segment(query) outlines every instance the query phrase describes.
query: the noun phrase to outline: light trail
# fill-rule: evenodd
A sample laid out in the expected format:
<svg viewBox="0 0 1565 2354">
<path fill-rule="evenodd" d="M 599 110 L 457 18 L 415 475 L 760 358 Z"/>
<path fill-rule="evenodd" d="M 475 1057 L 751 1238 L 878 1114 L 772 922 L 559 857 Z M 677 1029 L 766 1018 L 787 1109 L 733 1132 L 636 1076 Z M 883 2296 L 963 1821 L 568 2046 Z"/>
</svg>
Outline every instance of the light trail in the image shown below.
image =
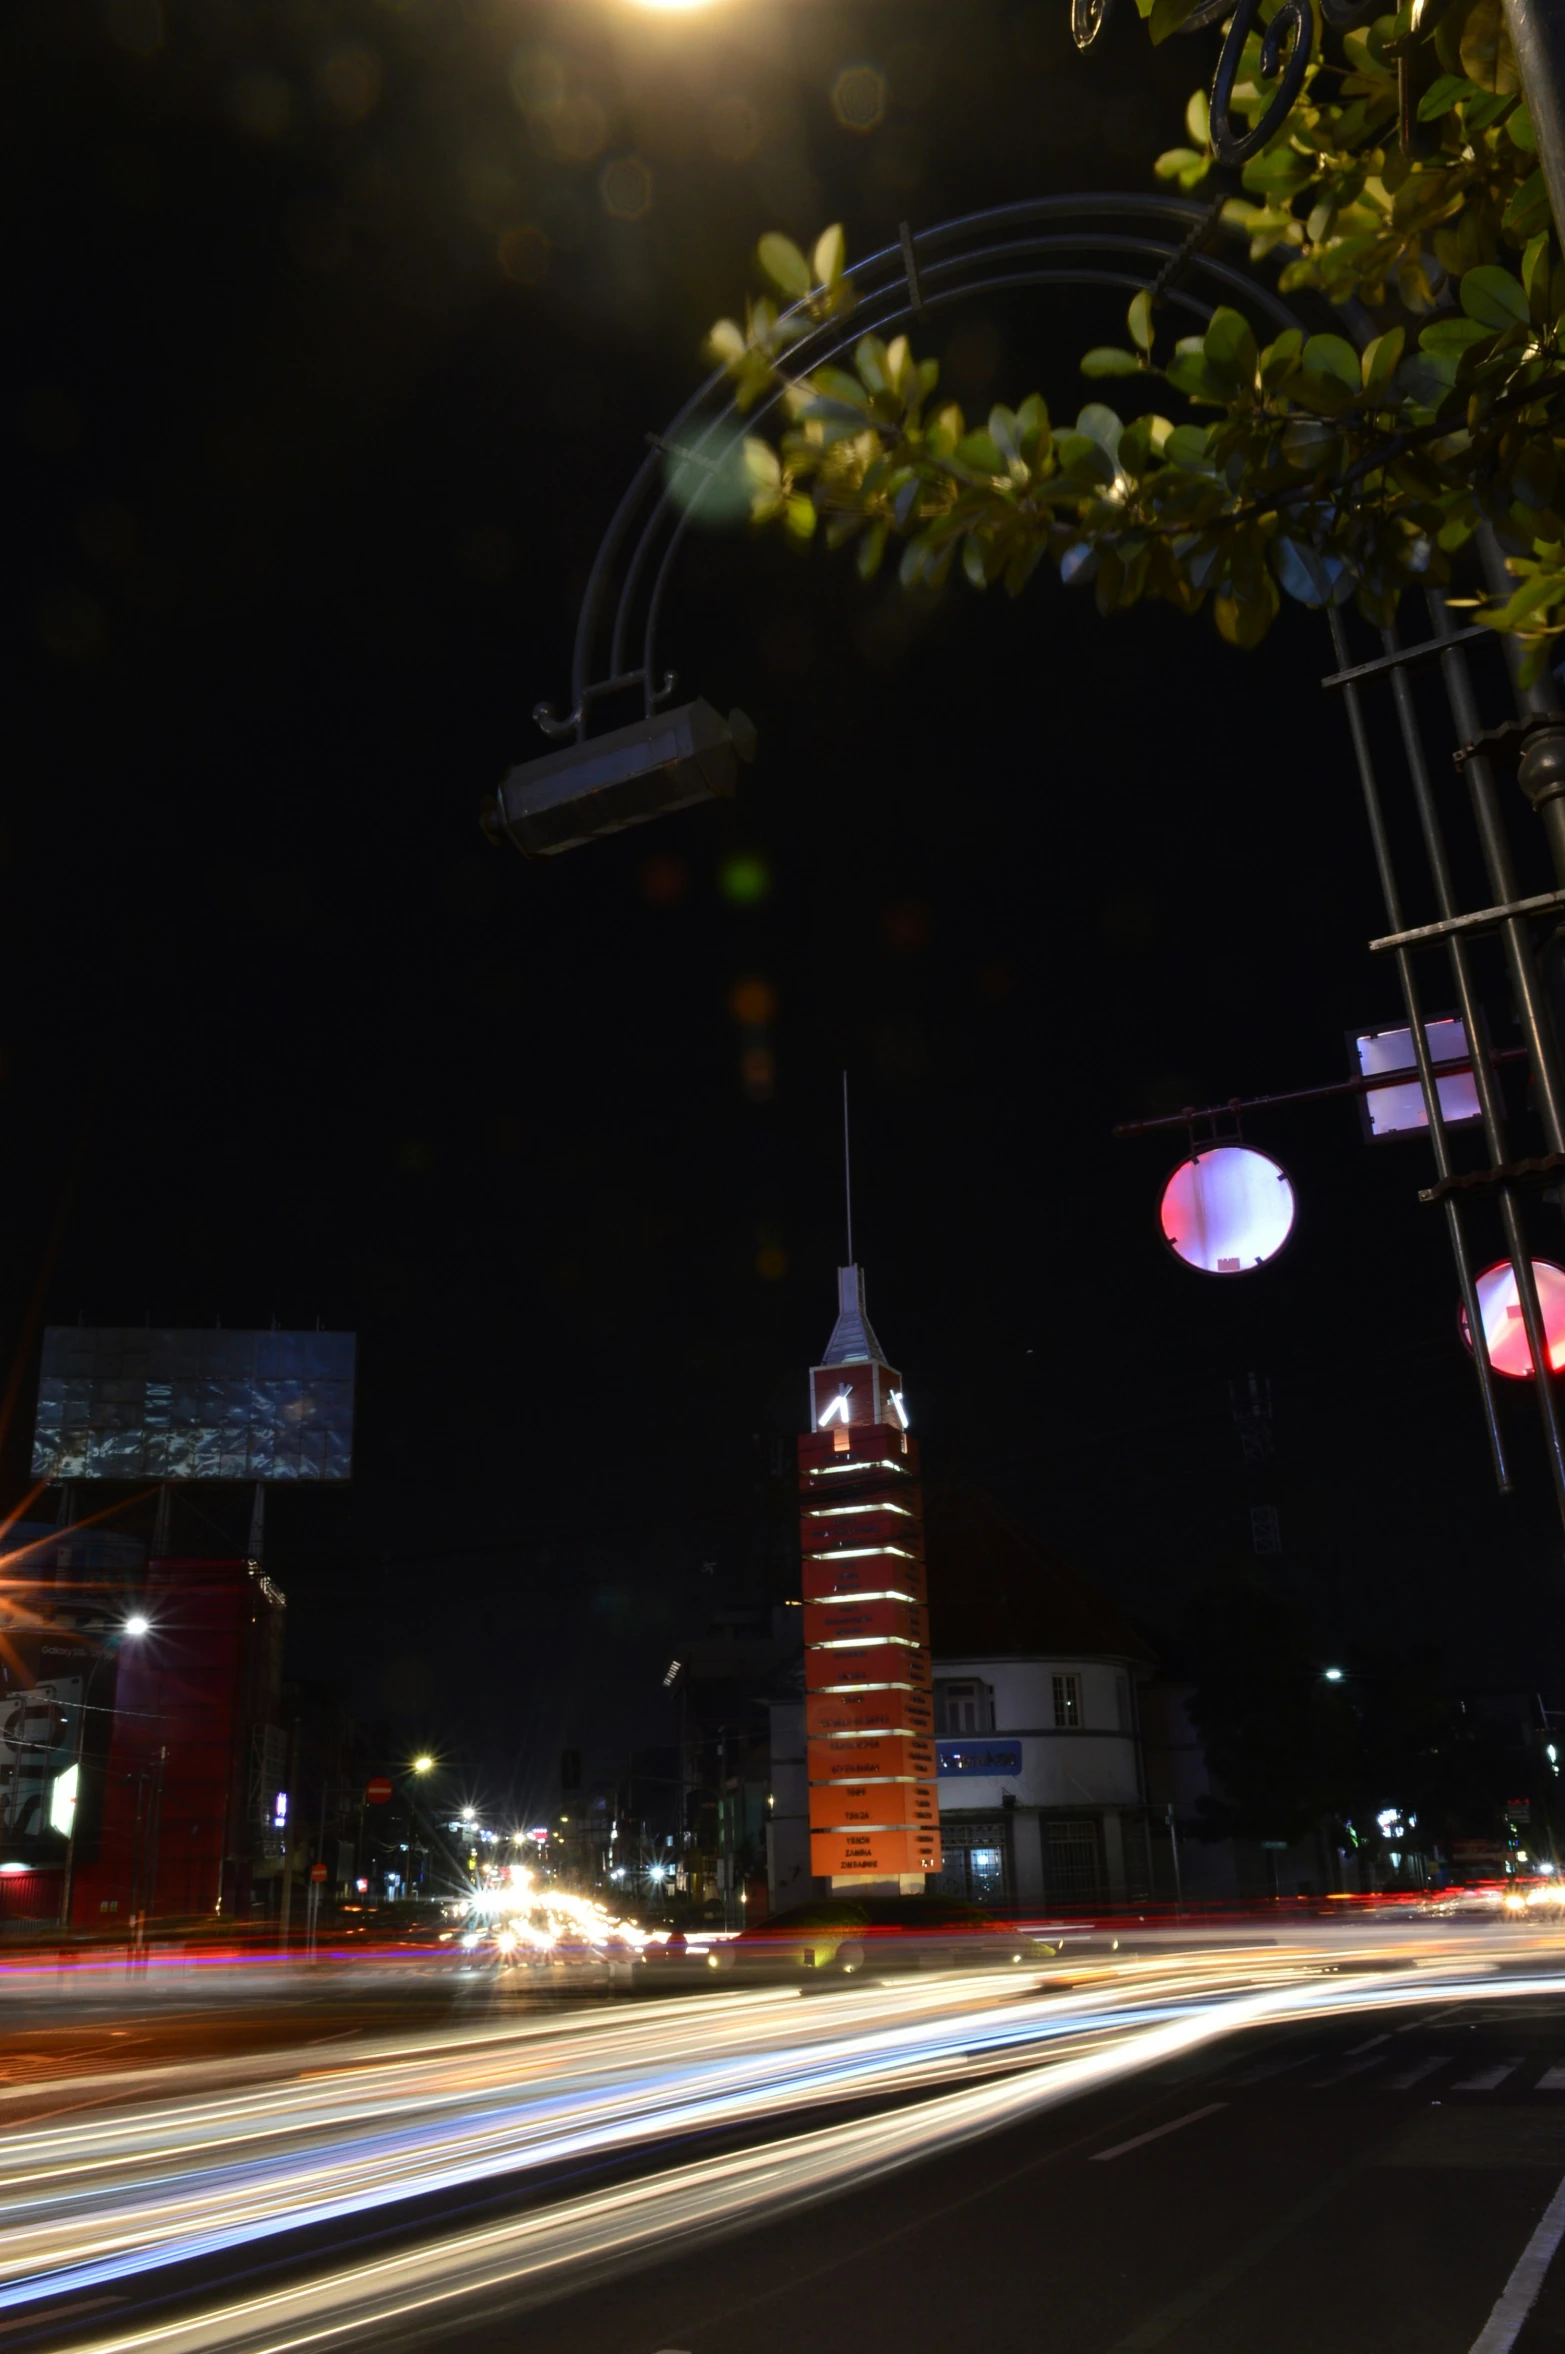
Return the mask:
<svg viewBox="0 0 1565 2354">
<path fill-rule="evenodd" d="M 611 2265 L 681 2234 L 736 2224 L 759 2202 L 795 2204 L 1073 2098 L 1246 2027 L 1426 2002 L 1565 1997 L 1562 1944 L 1508 1931 L 1351 1946 L 1342 1940 L 1119 1961 L 1048 1992 L 1014 1971 L 912 1977 L 812 1994 L 768 1988 L 542 2017 L 450 2035 L 391 2038 L 322 2065 L 320 2051 L 278 2055 L 250 2087 L 218 2090 L 207 2062 L 163 2077 L 173 2095 L 64 2123 L 13 2127 L 0 2148 L 0 2310 L 19 2311 L 156 2273 L 265 2241 L 287 2256 L 290 2234 L 509 2179 L 524 2198 L 530 2174 L 544 2195 L 528 2211 L 482 2229 L 429 2230 L 410 2246 L 263 2296 L 218 2301 L 199 2314 L 89 2341 L 93 2354 L 194 2354 L 217 2346 L 269 2354 L 387 2327 L 398 2316 L 504 2284 L 512 2296 L 551 2293 L 566 2272 Z M 587 2195 L 549 2196 L 550 2170 L 584 2161 L 639 2168 L 634 2181 Z M 670 2165 L 693 2134 L 764 2142 Z M 822 2107 L 875 2102 L 873 2116 L 820 2125 Z"/>
</svg>

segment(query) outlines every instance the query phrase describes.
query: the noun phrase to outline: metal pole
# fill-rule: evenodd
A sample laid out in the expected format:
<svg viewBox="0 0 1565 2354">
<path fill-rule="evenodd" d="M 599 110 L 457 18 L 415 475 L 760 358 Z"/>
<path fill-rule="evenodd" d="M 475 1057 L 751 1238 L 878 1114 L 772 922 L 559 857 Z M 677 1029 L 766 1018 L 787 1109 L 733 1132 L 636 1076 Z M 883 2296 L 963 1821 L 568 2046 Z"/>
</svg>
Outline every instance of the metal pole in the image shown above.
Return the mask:
<svg viewBox="0 0 1565 2354">
<path fill-rule="evenodd" d="M 1173 1802 L 1169 1800 L 1166 1807 L 1166 1819 L 1170 1840 L 1175 1894 L 1176 1916 L 1182 1917 L 1183 1904 L 1182 1895 L 1182 1881 L 1177 1824 Z"/>
<path fill-rule="evenodd" d="M 1511 1186 L 1501 1185 L 1496 1196 L 1534 1369 L 1534 1383 L 1559 1510 L 1565 1523 L 1565 1447 L 1552 1380 L 1544 1317 L 1519 1204 Z M 1391 678 L 1406 760 L 1440 916 L 1446 919 L 1459 911 L 1408 678 L 1403 670 L 1393 670 Z M 1487 1053 L 1473 1053 L 1473 1078 L 1492 1166 L 1499 1167 L 1507 1158 L 1503 1102 Z M 1480 809 L 1480 790 L 1475 784 L 1474 801 L 1486 863 L 1496 890 L 1508 899 L 1516 897 L 1516 885 L 1491 781 L 1490 804 Z M 1453 979 L 1469 1047 L 1484 1042 L 1481 1011 L 1472 983 L 1465 942 L 1454 936 L 1447 943 Z M 1513 981 L 1534 983 L 1533 1006 L 1541 1055 L 1553 1044 L 1527 941 L 1518 918 L 1505 925 Z M 1396 632 L 1381 633 L 1387 654 L 1399 650 Z M 1442 663 L 1460 664 L 1460 653 L 1451 652 Z M 1478 1346 L 1469 1309 L 1469 1335 Z M 1534 1032 L 1525 1012 L 1531 1047 Z M 1551 1150 L 1563 1149 L 1551 1136 Z M 1511 933 L 1518 935 L 1512 951 Z"/>
<path fill-rule="evenodd" d="M 290 1933 L 294 1845 L 296 1829 L 294 1813 L 298 1777 L 299 1721 L 296 1715 L 291 1724 L 287 1765 L 287 1792 L 283 1826 L 284 1836 L 279 1932 L 280 1947 L 286 1956 Z"/>
<path fill-rule="evenodd" d="M 1558 0 L 1503 0 L 1504 19 L 1515 53 L 1524 102 L 1536 133 L 1539 161 L 1543 171 L 1558 240 L 1565 247 L 1565 11 Z"/>
<path fill-rule="evenodd" d="M 1514 916 L 1501 926 L 1501 936 L 1534 1076 L 1540 1118 L 1551 1153 L 1565 1151 L 1565 1086 L 1561 1079 L 1556 1043 L 1525 920 Z M 1520 895 L 1491 762 L 1476 755 L 1463 764 L 1486 870 L 1497 904 L 1509 904 Z M 1452 646 L 1440 661 L 1454 723 L 1461 743 L 1474 743 L 1482 729 L 1465 654 Z M 1442 598 L 1430 597 L 1430 611 L 1438 635 L 1449 638 L 1454 630 Z"/>
<path fill-rule="evenodd" d="M 1473 1357 L 1496 1481 L 1501 1495 L 1512 1492 L 1492 1374 L 1460 1207 L 1450 1194 L 1442 1202 L 1473 1350 Z M 1358 687 L 1349 683 L 1343 691 L 1363 799 L 1387 917 L 1393 932 L 1406 928 Z M 1395 958 L 1438 1177 L 1442 1182 L 1454 1172 L 1410 951 L 1399 948 Z M 1334 607 L 1328 617 L 1338 668 L 1348 667 L 1348 648 L 1340 615 Z M 1470 1036 L 1467 1044 L 1476 1057 L 1477 1042 Z"/>
</svg>

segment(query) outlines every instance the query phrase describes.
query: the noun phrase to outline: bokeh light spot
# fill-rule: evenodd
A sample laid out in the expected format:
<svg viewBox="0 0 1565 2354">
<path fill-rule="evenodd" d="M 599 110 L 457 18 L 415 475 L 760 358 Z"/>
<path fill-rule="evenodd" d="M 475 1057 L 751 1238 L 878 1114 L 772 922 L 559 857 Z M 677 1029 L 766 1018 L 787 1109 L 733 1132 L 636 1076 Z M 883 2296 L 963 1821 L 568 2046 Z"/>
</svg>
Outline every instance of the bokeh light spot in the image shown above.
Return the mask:
<svg viewBox="0 0 1565 2354">
<path fill-rule="evenodd" d="M 923 952 L 929 945 L 932 929 L 931 911 L 924 901 L 910 898 L 891 903 L 881 914 L 881 932 L 888 950 L 895 955 L 909 957 Z"/>
<path fill-rule="evenodd" d="M 600 179 L 600 194 L 604 209 L 611 217 L 624 220 L 640 219 L 650 211 L 653 199 L 653 176 L 648 166 L 636 156 L 614 159 L 605 168 Z"/>
<path fill-rule="evenodd" d="M 747 1049 L 740 1057 L 740 1071 L 744 1094 L 748 1101 L 759 1102 L 770 1100 L 775 1087 L 775 1059 L 770 1049 L 758 1046 Z"/>
<path fill-rule="evenodd" d="M 689 885 L 689 871 L 683 859 L 664 853 L 648 858 L 640 868 L 637 878 L 637 886 L 645 900 L 653 906 L 666 910 L 680 903 L 686 895 Z"/>
<path fill-rule="evenodd" d="M 867 133 L 877 128 L 885 117 L 887 91 L 885 77 L 870 64 L 854 64 L 839 71 L 831 86 L 831 99 L 833 112 L 840 127 L 858 133 Z"/>
<path fill-rule="evenodd" d="M 317 92 L 331 113 L 344 125 L 353 125 L 365 119 L 379 101 L 383 83 L 382 67 L 373 52 L 360 44 L 346 44 L 333 50 L 321 64 L 316 79 Z"/>
<path fill-rule="evenodd" d="M 761 1028 L 773 1020 L 777 1011 L 777 994 L 772 984 L 759 976 L 748 976 L 735 983 L 729 994 L 729 1009 L 735 1021 L 750 1028 Z"/>
<path fill-rule="evenodd" d="M 497 241 L 497 260 L 503 275 L 513 283 L 528 287 L 536 287 L 545 281 L 549 268 L 549 243 L 541 230 L 532 224 L 514 224 L 502 231 Z"/>
<path fill-rule="evenodd" d="M 237 126 L 250 137 L 268 141 L 281 136 L 289 127 L 295 112 L 295 96 L 284 75 L 262 64 L 242 67 L 228 87 L 227 106 Z"/>
<path fill-rule="evenodd" d="M 752 904 L 767 897 L 771 889 L 771 872 L 765 861 L 754 854 L 739 854 L 726 861 L 719 872 L 719 888 L 724 896 L 737 904 Z"/>
</svg>

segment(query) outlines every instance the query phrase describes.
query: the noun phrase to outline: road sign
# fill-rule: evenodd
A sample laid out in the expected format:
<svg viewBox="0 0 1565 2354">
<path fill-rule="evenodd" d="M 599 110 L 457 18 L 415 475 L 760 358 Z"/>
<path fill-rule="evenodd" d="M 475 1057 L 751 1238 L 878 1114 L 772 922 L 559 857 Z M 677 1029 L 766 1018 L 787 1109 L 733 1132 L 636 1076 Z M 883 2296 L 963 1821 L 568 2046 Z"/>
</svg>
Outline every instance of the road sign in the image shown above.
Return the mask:
<svg viewBox="0 0 1565 2354">
<path fill-rule="evenodd" d="M 1293 1189 L 1285 1171 L 1267 1156 L 1241 1144 L 1211 1145 L 1178 1166 L 1165 1185 L 1159 1212 L 1163 1235 L 1173 1253 L 1193 1269 L 1218 1275 L 1243 1274 L 1268 1261 L 1283 1247 L 1293 1227 L 1295 1209 Z"/>
<path fill-rule="evenodd" d="M 367 1803 L 376 1805 L 388 1802 L 393 1794 L 393 1787 L 389 1778 L 382 1776 L 370 1778 L 366 1786 L 365 1797 Z"/>
<path fill-rule="evenodd" d="M 310 1878 L 313 1883 L 324 1883 L 328 1877 L 328 1868 L 323 1862 L 316 1862 L 310 1868 Z"/>
<path fill-rule="evenodd" d="M 1495 1372 L 1512 1379 L 1532 1379 L 1533 1361 L 1525 1330 L 1515 1274 L 1509 1262 L 1498 1262 L 1478 1275 L 1476 1287 L 1489 1358 Z M 1565 1271 L 1547 1260 L 1535 1259 L 1532 1265 L 1542 1311 L 1551 1370 L 1558 1373 L 1565 1369 Z M 1471 1347 L 1465 1305 L 1457 1311 L 1463 1340 Z"/>
</svg>

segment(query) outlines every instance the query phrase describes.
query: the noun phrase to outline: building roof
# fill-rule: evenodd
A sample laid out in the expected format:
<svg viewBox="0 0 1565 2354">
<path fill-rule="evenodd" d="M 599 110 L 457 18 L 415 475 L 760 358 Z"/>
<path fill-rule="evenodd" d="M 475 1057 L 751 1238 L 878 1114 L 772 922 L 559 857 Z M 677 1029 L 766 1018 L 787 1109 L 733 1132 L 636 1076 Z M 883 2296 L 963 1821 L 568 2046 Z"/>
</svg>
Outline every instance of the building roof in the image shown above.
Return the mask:
<svg viewBox="0 0 1565 2354">
<path fill-rule="evenodd" d="M 873 1361 L 887 1366 L 889 1362 L 866 1316 L 863 1270 L 855 1265 L 838 1269 L 839 1311 L 821 1366 Z"/>
<path fill-rule="evenodd" d="M 1119 1658 L 1152 1670 L 1157 1657 L 1126 1617 L 1063 1558 L 1017 1526 L 980 1490 L 964 1486 L 926 1487 L 925 1528 L 932 1650 L 937 1660 L 1081 1655 Z"/>
</svg>

